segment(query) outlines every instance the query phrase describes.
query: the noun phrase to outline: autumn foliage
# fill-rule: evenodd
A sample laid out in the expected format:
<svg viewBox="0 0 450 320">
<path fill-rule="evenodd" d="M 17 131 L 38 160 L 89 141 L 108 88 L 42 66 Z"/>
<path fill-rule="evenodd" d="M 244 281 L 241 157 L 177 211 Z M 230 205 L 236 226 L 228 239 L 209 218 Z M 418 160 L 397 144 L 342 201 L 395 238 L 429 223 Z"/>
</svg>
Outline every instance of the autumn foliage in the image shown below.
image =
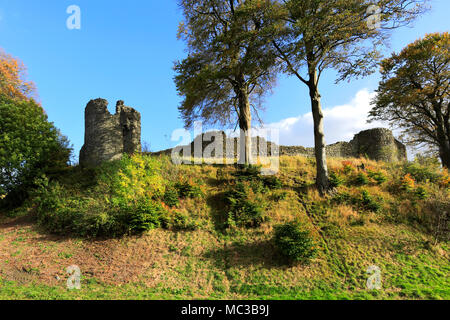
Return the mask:
<svg viewBox="0 0 450 320">
<path fill-rule="evenodd" d="M 6 53 L 0 48 L 0 93 L 10 98 L 16 98 L 22 100 L 27 100 L 32 98 L 36 100 L 37 94 L 34 83 L 26 79 L 27 74 L 26 72 L 26 68 L 20 60 Z"/>
</svg>

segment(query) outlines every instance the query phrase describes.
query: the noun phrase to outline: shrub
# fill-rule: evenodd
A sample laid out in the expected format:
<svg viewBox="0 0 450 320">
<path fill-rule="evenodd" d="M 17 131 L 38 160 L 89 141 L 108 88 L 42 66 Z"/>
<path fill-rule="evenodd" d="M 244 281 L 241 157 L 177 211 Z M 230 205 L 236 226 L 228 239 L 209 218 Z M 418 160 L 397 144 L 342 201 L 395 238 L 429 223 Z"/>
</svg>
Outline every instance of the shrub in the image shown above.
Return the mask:
<svg viewBox="0 0 450 320">
<path fill-rule="evenodd" d="M 171 229 L 177 231 L 194 231 L 198 229 L 199 225 L 197 217 L 192 217 L 189 213 L 182 211 L 177 211 L 164 219 L 164 228 Z"/>
<path fill-rule="evenodd" d="M 348 175 L 348 174 L 352 173 L 355 169 L 355 168 L 352 162 L 350 161 L 344 161 L 342 162 L 343 168 L 343 172 Z"/>
<path fill-rule="evenodd" d="M 170 207 L 175 207 L 179 205 L 179 195 L 177 189 L 176 189 L 173 187 L 169 186 L 166 190 L 163 197 L 163 200 L 166 205 Z"/>
<path fill-rule="evenodd" d="M 86 237 L 96 237 L 100 236 L 113 237 L 122 236 L 126 234 L 138 234 L 160 226 L 160 222 L 166 213 L 162 205 L 151 199 L 137 199 L 128 203 L 123 198 L 115 197 L 112 202 L 106 198 L 90 198 L 86 196 L 82 197 L 72 194 L 57 182 L 51 182 L 45 177 L 35 180 L 38 187 L 34 193 L 34 202 L 38 223 L 51 233 L 68 235 L 69 234 Z"/>
<path fill-rule="evenodd" d="M 162 197 L 164 193 L 166 183 L 162 177 L 161 172 L 161 162 L 155 158 L 139 154 L 131 156 L 125 154 L 122 159 L 114 162 L 107 162 L 102 164 L 97 170 L 99 173 L 99 187 L 103 188 L 102 192 L 112 195 L 114 205 L 116 205 L 138 201 L 142 199 L 158 199 Z"/>
<path fill-rule="evenodd" d="M 273 192 L 271 196 L 272 201 L 278 202 L 287 199 L 288 193 L 285 191 L 275 191 L 277 192 Z"/>
<path fill-rule="evenodd" d="M 359 185 L 365 185 L 369 184 L 369 178 L 367 174 L 363 172 L 359 172 L 355 180 L 355 182 Z"/>
<path fill-rule="evenodd" d="M 259 180 L 252 180 L 248 182 L 249 184 L 249 185 L 255 194 L 261 193 L 264 194 L 268 192 L 269 190 L 269 188 L 264 185 L 263 181 Z"/>
<path fill-rule="evenodd" d="M 419 187 L 415 190 L 415 194 L 419 199 L 423 200 L 427 198 L 428 198 L 428 194 L 425 188 L 421 187 Z"/>
<path fill-rule="evenodd" d="M 352 198 L 350 194 L 346 192 L 341 192 L 343 193 L 339 193 L 335 194 L 333 198 L 331 199 L 332 203 L 339 204 L 344 204 L 351 203 Z"/>
<path fill-rule="evenodd" d="M 251 200 L 250 195 L 249 187 L 242 182 L 238 182 L 236 185 L 226 192 L 225 199 L 228 206 L 228 225 L 234 225 L 241 227 L 251 228 L 260 226 L 265 220 L 264 213 L 265 203 L 261 199 Z"/>
<path fill-rule="evenodd" d="M 282 183 L 280 179 L 279 179 L 275 176 L 266 176 L 262 178 L 262 179 L 264 186 L 272 190 L 277 189 L 281 189 L 282 187 Z"/>
<path fill-rule="evenodd" d="M 411 174 L 408 173 L 402 178 L 401 183 L 401 189 L 404 191 L 408 192 L 412 191 L 415 187 L 415 181 L 412 177 Z"/>
<path fill-rule="evenodd" d="M 333 188 L 339 187 L 341 185 L 345 183 L 345 178 L 343 177 L 339 174 L 333 171 L 330 175 L 330 183 Z"/>
<path fill-rule="evenodd" d="M 148 200 L 142 200 L 137 203 L 126 206 L 120 207 L 120 215 L 127 228 L 129 233 L 139 234 L 156 228 L 160 227 L 160 223 L 161 217 L 165 215 L 166 213 L 165 209 L 158 203 Z"/>
<path fill-rule="evenodd" d="M 274 242 L 277 248 L 281 253 L 285 257 L 292 261 L 298 262 L 307 263 L 316 255 L 317 250 L 313 239 L 309 231 L 305 230 L 299 222 L 292 222 L 283 225 L 277 226 L 274 233 Z"/>
<path fill-rule="evenodd" d="M 439 181 L 440 175 L 440 174 L 436 172 L 437 170 L 429 166 L 425 166 L 415 162 L 411 163 L 408 163 L 404 165 L 403 169 L 404 175 L 408 175 L 412 178 L 417 182 L 422 182 L 431 181 L 429 182 L 435 183 Z"/>
<path fill-rule="evenodd" d="M 372 179 L 379 185 L 380 185 L 387 181 L 387 178 L 383 172 L 379 171 L 368 171 L 368 177 Z"/>
<path fill-rule="evenodd" d="M 238 169 L 232 174 L 240 181 L 248 181 L 256 179 L 259 179 L 260 175 L 261 167 L 252 165 L 238 165 Z"/>
<path fill-rule="evenodd" d="M 381 205 L 372 198 L 372 197 L 367 190 L 363 190 L 361 194 L 361 204 L 363 208 L 368 210 L 370 211 L 377 212 L 381 209 Z"/>
<path fill-rule="evenodd" d="M 444 168 L 443 173 L 442 172 L 441 178 L 439 182 L 439 185 L 444 188 L 450 188 L 450 175 L 448 169 Z"/>
<path fill-rule="evenodd" d="M 204 196 L 204 195 L 200 187 L 201 186 L 196 185 L 190 181 L 186 181 L 184 182 L 179 182 L 175 184 L 175 188 L 177 191 L 180 198 L 200 198 Z"/>
</svg>

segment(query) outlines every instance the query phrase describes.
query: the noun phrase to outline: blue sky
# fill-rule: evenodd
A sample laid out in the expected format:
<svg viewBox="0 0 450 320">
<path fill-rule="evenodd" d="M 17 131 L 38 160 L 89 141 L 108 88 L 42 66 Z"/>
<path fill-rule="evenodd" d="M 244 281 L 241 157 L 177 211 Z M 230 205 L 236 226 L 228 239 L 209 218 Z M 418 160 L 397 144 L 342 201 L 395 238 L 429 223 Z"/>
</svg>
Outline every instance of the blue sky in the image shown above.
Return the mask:
<svg viewBox="0 0 450 320">
<path fill-rule="evenodd" d="M 108 100 L 113 112 L 116 100 L 124 100 L 126 105 L 136 108 L 142 115 L 142 140 L 148 142 L 153 151 L 169 148 L 176 145 L 169 140 L 173 130 L 183 127 L 177 108 L 181 99 L 177 94 L 173 81 L 173 62 L 186 56 L 184 43 L 176 38 L 177 29 L 182 17 L 176 0 L 136 0 L 130 1 L 108 0 L 0 0 L 0 47 L 23 61 L 28 68 L 29 78 L 36 83 L 41 101 L 51 121 L 69 137 L 77 156 L 84 140 L 84 108 L 89 100 L 100 97 Z M 343 139 L 347 139 L 359 130 L 366 128 L 365 119 L 370 98 L 379 80 L 378 74 L 364 79 L 347 83 L 334 84 L 334 72 L 326 73 L 320 85 L 327 120 L 326 125 L 327 142 L 331 143 Z M 280 126 L 282 143 L 310 146 L 312 142 L 312 129 L 308 113 L 310 108 L 306 87 L 296 79 L 282 76 L 273 94 L 266 101 L 266 111 L 260 114 L 265 123 Z M 412 28 L 404 28 L 393 32 L 391 48 L 386 49 L 386 54 L 398 50 L 426 33 L 449 30 L 450 0 L 433 0 L 431 11 L 417 20 Z M 66 28 L 67 7 L 74 4 L 81 8 L 81 30 L 70 30 Z"/>
</svg>

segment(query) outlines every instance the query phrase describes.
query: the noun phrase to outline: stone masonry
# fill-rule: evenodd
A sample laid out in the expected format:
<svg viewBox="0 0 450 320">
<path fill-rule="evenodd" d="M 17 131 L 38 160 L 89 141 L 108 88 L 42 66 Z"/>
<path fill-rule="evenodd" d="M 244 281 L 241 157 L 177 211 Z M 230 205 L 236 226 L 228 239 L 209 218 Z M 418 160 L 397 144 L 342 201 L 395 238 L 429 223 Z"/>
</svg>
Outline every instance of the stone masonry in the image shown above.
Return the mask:
<svg viewBox="0 0 450 320">
<path fill-rule="evenodd" d="M 407 160 L 407 153 L 406 146 L 399 141 L 395 139 L 391 130 L 383 128 L 377 128 L 360 132 L 354 136 L 353 140 L 349 142 L 340 142 L 326 146 L 327 156 L 331 158 L 353 158 L 366 157 L 370 159 L 378 161 L 393 162 Z M 314 155 L 314 148 L 294 147 L 290 147 L 280 146 L 280 155 L 301 155 L 313 157 Z"/>
<path fill-rule="evenodd" d="M 326 147 L 327 156 L 330 158 L 353 158 L 366 157 L 372 160 L 390 162 L 402 161 L 407 160 L 407 153 L 405 145 L 395 139 L 391 130 L 380 128 L 360 132 L 349 142 L 339 142 Z M 237 138 L 231 138 L 226 136 L 225 132 L 210 132 L 197 136 L 189 147 L 193 157 L 194 153 L 195 141 L 202 139 L 202 143 L 198 143 L 198 145 L 203 145 L 203 151 L 215 140 L 210 137 L 222 137 L 223 154 L 228 158 L 237 158 L 237 147 L 238 143 Z M 298 155 L 308 157 L 314 157 L 315 153 L 314 148 L 307 148 L 300 146 L 279 146 L 279 155 L 293 156 Z M 267 142 L 264 138 L 256 137 L 252 137 L 252 152 L 255 157 L 259 152 L 259 141 L 267 146 L 267 154 L 270 155 L 274 144 L 271 142 Z M 154 154 L 165 154 L 170 155 L 173 149 L 169 149 Z M 229 143 L 232 147 L 230 149 L 233 154 L 227 154 L 226 147 Z M 180 151 L 180 156 L 182 151 L 182 147 L 176 149 Z"/>
<path fill-rule="evenodd" d="M 90 166 L 96 166 L 106 161 L 119 160 L 125 152 L 130 154 L 141 151 L 141 117 L 140 113 L 130 107 L 124 106 L 124 101 L 118 101 L 116 105 L 116 112 L 113 116 L 107 109 L 108 101 L 104 99 L 99 98 L 88 103 L 85 110 L 85 142 L 80 152 L 80 165 L 85 167 Z"/>
</svg>

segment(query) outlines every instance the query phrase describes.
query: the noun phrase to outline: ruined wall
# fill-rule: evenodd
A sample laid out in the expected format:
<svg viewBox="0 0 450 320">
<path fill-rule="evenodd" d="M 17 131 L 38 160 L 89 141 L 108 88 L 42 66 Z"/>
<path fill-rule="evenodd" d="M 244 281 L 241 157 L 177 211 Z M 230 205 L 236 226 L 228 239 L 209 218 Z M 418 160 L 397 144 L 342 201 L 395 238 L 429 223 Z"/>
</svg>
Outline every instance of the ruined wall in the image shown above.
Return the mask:
<svg viewBox="0 0 450 320">
<path fill-rule="evenodd" d="M 108 103 L 106 99 L 96 99 L 89 102 L 86 107 L 85 112 L 85 142 L 80 152 L 80 165 L 85 166 L 96 166 L 105 161 L 110 161 L 120 159 L 124 153 L 130 153 L 141 151 L 141 114 L 132 108 L 124 106 L 123 101 L 118 101 L 116 107 L 116 114 L 112 115 L 107 109 Z"/>
<path fill-rule="evenodd" d="M 407 160 L 406 146 L 395 139 L 391 131 L 387 129 L 379 128 L 363 131 L 356 135 L 352 141 L 348 142 L 340 142 L 326 146 L 327 156 L 331 158 L 352 158 L 367 157 L 374 160 L 379 161 L 393 162 Z M 210 137 L 217 137 L 223 140 L 223 153 L 228 158 L 237 158 L 238 144 L 238 139 L 227 137 L 224 132 L 210 132 L 197 136 L 189 147 L 191 151 L 191 155 L 194 156 L 195 142 L 202 146 L 203 151 L 208 151 L 212 142 L 216 139 Z M 279 146 L 279 155 L 293 156 L 298 155 L 308 157 L 315 157 L 315 152 L 314 148 L 307 148 L 300 146 Z M 267 154 L 270 155 L 274 144 L 271 142 L 267 142 L 264 138 L 256 137 L 252 137 L 252 154 L 256 157 L 259 153 L 259 146 L 258 141 L 261 139 L 267 146 Z M 169 149 L 154 154 L 158 155 L 163 154 L 170 155 L 173 149 Z M 181 157 L 183 147 L 179 147 L 175 149 Z M 231 146 L 227 155 L 226 145 Z M 214 153 L 211 154 L 214 158 Z"/>
<path fill-rule="evenodd" d="M 379 128 L 364 131 L 357 134 L 351 142 L 354 149 L 354 154 L 376 160 L 390 162 L 406 160 L 407 157 L 406 146 L 395 139 L 391 131 L 387 129 Z"/>
<path fill-rule="evenodd" d="M 407 155 L 406 146 L 394 138 L 392 131 L 382 128 L 377 128 L 360 132 L 349 142 L 340 142 L 326 146 L 327 156 L 331 158 L 352 158 L 367 157 L 372 160 L 389 162 L 402 161 L 407 159 Z M 307 148 L 294 146 L 290 147 L 280 146 L 280 155 L 299 155 L 313 157 L 314 155 L 314 148 Z"/>
</svg>

